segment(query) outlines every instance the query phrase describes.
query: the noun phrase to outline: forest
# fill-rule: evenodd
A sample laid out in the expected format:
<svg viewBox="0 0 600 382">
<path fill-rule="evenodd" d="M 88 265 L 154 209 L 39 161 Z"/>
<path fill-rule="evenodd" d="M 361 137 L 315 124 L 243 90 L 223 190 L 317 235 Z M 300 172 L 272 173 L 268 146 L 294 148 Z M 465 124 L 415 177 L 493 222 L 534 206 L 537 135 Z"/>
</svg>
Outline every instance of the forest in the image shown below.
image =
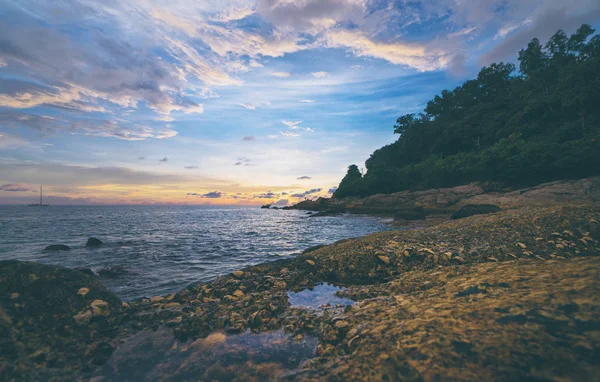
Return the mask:
<svg viewBox="0 0 600 382">
<path fill-rule="evenodd" d="M 400 135 L 398 140 L 375 151 L 366 162 L 366 172 L 362 174 L 357 165 L 351 165 L 333 197 L 338 198 L 421 189 L 448 187 L 475 182 L 483 182 L 504 187 L 523 187 L 554 180 L 586 177 L 600 174 L 600 37 L 591 26 L 584 24 L 571 37 L 560 30 L 543 46 L 538 39 L 533 39 L 518 55 L 518 70 L 516 64 L 500 62 L 482 68 L 476 78 L 468 81 L 451 91 L 445 90 L 431 100 L 420 114 L 405 114 L 397 119 L 393 132 Z"/>
</svg>

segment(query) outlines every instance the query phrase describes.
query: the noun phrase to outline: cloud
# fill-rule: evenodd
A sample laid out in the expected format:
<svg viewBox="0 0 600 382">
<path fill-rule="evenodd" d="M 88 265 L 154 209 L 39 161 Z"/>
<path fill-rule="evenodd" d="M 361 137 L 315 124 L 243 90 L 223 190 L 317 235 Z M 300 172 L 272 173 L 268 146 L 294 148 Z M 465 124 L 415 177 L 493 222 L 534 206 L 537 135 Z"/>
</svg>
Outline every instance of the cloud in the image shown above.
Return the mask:
<svg viewBox="0 0 600 382">
<path fill-rule="evenodd" d="M 279 200 L 273 204 L 274 206 L 281 207 L 288 205 L 289 201 L 286 199 L 281 199 Z"/>
<path fill-rule="evenodd" d="M 315 101 L 313 100 L 306 99 L 304 100 L 300 100 L 301 103 L 315 103 Z"/>
<path fill-rule="evenodd" d="M 480 58 L 480 64 L 485 65 L 503 60 L 514 56 L 520 49 L 525 47 L 530 40 L 535 37 L 544 42 L 555 33 L 559 27 L 567 33 L 571 33 L 582 24 L 600 19 L 600 3 L 595 2 L 595 5 L 590 5 L 586 12 L 568 13 L 565 8 L 554 8 L 546 9 L 534 15 L 519 24 L 506 26 L 497 33 L 509 36 L 489 52 Z"/>
<path fill-rule="evenodd" d="M 100 184 L 131 185 L 179 184 L 199 181 L 216 185 L 228 183 L 217 179 L 192 177 L 170 174 L 161 174 L 144 171 L 134 170 L 122 167 L 101 167 L 79 166 L 50 163 L 41 163 L 6 161 L 0 160 L 2 179 L 9 180 L 13 183 L 40 184 L 75 187 L 80 186 L 91 186 Z"/>
<path fill-rule="evenodd" d="M 292 121 L 282 120 L 282 123 L 292 130 L 303 130 L 309 132 L 314 132 L 314 130 L 308 127 L 304 127 L 299 125 L 304 122 L 302 121 Z M 292 137 L 297 137 L 301 135 L 299 133 L 287 132 L 285 132 L 281 131 L 280 133 L 285 136 Z"/>
<path fill-rule="evenodd" d="M 324 34 L 320 40 L 323 46 L 331 48 L 344 48 L 351 52 L 358 57 L 370 57 L 382 59 L 394 64 L 407 66 L 422 71 L 430 71 L 440 69 L 444 67 L 447 60 L 446 54 L 442 51 L 430 51 L 423 45 L 415 43 L 410 43 L 375 41 L 366 36 L 363 32 L 355 30 L 333 30 Z"/>
<path fill-rule="evenodd" d="M 246 136 L 242 138 L 242 141 L 254 141 L 257 139 L 253 136 Z"/>
<path fill-rule="evenodd" d="M 131 141 L 138 141 L 148 139 L 166 139 L 171 138 L 177 135 L 177 131 L 170 128 L 156 127 L 144 124 L 134 123 L 120 118 L 116 120 L 109 120 L 86 118 L 72 117 L 68 118 L 63 116 L 58 117 L 16 112 L 0 113 L 0 122 L 10 127 L 27 127 L 39 131 L 47 133 L 54 133 L 61 132 L 65 133 L 108 138 L 114 138 Z"/>
<path fill-rule="evenodd" d="M 137 159 L 140 160 L 144 160 L 147 158 L 144 156 L 138 156 Z"/>
<path fill-rule="evenodd" d="M 248 158 L 244 157 L 242 157 L 237 159 L 237 162 L 235 162 L 234 166 L 252 166 L 252 163 L 251 165 L 252 160 Z"/>
<path fill-rule="evenodd" d="M 312 179 L 311 177 L 307 176 L 303 176 L 296 178 L 299 180 L 307 180 Z"/>
<path fill-rule="evenodd" d="M 11 183 L 13 184 L 5 184 L 0 186 L 0 191 L 15 192 L 21 192 L 34 191 L 38 188 L 35 188 L 27 184 L 15 183 Z"/>
<path fill-rule="evenodd" d="M 333 187 L 328 190 L 329 195 L 330 194 L 332 194 L 339 188 L 336 186 Z"/>
<path fill-rule="evenodd" d="M 0 148 L 7 149 L 13 149 L 26 146 L 28 145 L 28 142 L 22 138 L 14 135 L 10 135 L 5 133 L 0 133 Z"/>
<path fill-rule="evenodd" d="M 291 195 L 291 197 L 296 198 L 303 198 L 309 195 L 323 191 L 322 190 L 322 188 L 317 188 L 315 189 L 311 189 L 306 191 L 302 193 L 296 193 Z"/>
<path fill-rule="evenodd" d="M 212 191 L 214 192 L 209 192 L 202 195 L 201 194 L 201 198 L 209 198 L 211 199 L 220 198 L 226 194 L 218 191 Z"/>
<path fill-rule="evenodd" d="M 169 159 L 167 157 L 163 157 L 163 158 L 159 160 L 159 162 L 164 163 L 168 162 Z"/>
<path fill-rule="evenodd" d="M 329 75 L 329 73 L 324 71 L 318 71 L 320 72 L 315 72 L 311 73 L 313 77 L 317 78 L 321 78 L 328 77 Z"/>
<path fill-rule="evenodd" d="M 282 120 L 282 123 L 288 127 L 292 129 L 296 129 L 300 127 L 298 126 L 304 121 L 290 121 Z"/>
<path fill-rule="evenodd" d="M 191 165 L 189 166 L 185 166 L 184 169 L 191 170 L 198 169 L 199 167 L 195 165 Z"/>
<path fill-rule="evenodd" d="M 269 192 L 260 194 L 257 194 L 253 195 L 253 198 L 266 199 L 275 199 L 273 198 L 279 197 L 279 195 L 270 191 Z"/>
<path fill-rule="evenodd" d="M 289 78 L 291 75 L 291 73 L 287 72 L 272 72 L 271 75 L 280 78 Z"/>
</svg>

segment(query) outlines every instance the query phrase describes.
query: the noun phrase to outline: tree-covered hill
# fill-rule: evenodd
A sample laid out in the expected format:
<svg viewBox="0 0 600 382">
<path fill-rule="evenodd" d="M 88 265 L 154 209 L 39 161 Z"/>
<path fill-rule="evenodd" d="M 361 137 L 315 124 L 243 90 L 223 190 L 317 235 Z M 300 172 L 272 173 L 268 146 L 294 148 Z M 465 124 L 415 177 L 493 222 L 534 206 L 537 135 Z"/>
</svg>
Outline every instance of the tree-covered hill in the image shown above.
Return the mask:
<svg viewBox="0 0 600 382">
<path fill-rule="evenodd" d="M 431 100 L 420 115 L 410 114 L 399 117 L 393 131 L 401 136 L 397 141 L 374 152 L 366 162 L 367 172 L 363 176 L 355 165 L 351 166 L 333 197 L 362 196 L 413 189 L 448 187 L 476 181 L 496 182 L 509 186 L 526 186 L 558 179 L 577 178 L 600 174 L 600 36 L 588 25 L 583 25 L 570 37 L 560 30 L 543 47 L 536 38 L 519 52 L 519 71 L 513 64 L 500 62 L 481 69 L 476 79 L 467 81 L 452 91 L 445 90 Z"/>
</svg>

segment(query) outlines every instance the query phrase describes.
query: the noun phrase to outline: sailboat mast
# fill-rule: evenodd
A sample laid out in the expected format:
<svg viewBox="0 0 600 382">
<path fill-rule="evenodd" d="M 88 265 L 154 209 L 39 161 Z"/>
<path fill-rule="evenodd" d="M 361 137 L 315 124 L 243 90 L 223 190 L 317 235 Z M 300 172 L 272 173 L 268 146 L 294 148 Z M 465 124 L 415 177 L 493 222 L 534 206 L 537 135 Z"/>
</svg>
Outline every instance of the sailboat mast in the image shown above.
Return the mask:
<svg viewBox="0 0 600 382">
<path fill-rule="evenodd" d="M 40 205 L 42 205 L 42 186 L 40 186 Z"/>
</svg>

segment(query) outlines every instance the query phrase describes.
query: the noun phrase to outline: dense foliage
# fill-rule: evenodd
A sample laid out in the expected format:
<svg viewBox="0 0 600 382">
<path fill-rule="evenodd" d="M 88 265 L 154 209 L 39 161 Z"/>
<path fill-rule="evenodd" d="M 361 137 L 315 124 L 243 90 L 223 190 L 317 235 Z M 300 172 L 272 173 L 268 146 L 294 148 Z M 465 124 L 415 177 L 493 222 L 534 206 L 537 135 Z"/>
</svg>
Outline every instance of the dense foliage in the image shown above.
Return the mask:
<svg viewBox="0 0 600 382">
<path fill-rule="evenodd" d="M 350 166 L 348 173 L 335 193 L 334 197 L 360 196 L 414 189 L 449 187 L 476 181 L 498 182 L 510 186 L 525 186 L 553 180 L 582 177 L 600 174 L 600 36 L 588 25 L 583 25 L 570 37 L 560 30 L 543 47 L 538 39 L 534 39 L 519 54 L 519 72 L 512 63 L 491 64 L 480 71 L 476 79 L 467 81 L 452 91 L 445 90 L 431 100 L 421 114 L 409 114 L 399 117 L 393 131 L 401 136 L 397 141 L 374 152 L 366 162 L 367 172 L 363 177 L 355 166 Z"/>
</svg>

